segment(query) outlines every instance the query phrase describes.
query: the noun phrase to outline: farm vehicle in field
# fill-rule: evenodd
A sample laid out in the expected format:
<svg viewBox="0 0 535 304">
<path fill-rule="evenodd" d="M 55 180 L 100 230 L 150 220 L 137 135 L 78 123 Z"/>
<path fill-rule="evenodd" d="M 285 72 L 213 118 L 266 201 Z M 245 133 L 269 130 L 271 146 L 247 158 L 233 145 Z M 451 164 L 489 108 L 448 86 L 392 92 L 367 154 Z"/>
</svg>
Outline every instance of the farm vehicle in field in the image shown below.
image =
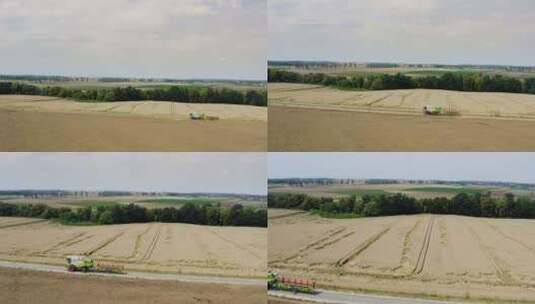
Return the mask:
<svg viewBox="0 0 535 304">
<path fill-rule="evenodd" d="M 442 107 L 429 105 L 427 105 L 423 107 L 423 110 L 424 114 L 429 115 L 439 115 L 443 114 L 444 111 Z"/>
<path fill-rule="evenodd" d="M 219 117 L 215 116 L 209 116 L 204 113 L 196 112 L 192 112 L 189 114 L 191 120 L 219 120 Z"/>
<path fill-rule="evenodd" d="M 288 291 L 298 293 L 316 294 L 317 292 L 315 289 L 315 283 L 313 280 L 303 279 L 295 279 L 281 276 L 274 272 L 268 272 L 267 283 L 268 290 L 275 290 Z"/>
<path fill-rule="evenodd" d="M 91 272 L 106 273 L 125 274 L 124 267 L 119 265 L 100 263 L 95 262 L 95 260 L 87 256 L 67 256 L 67 270 L 71 272 Z"/>
</svg>

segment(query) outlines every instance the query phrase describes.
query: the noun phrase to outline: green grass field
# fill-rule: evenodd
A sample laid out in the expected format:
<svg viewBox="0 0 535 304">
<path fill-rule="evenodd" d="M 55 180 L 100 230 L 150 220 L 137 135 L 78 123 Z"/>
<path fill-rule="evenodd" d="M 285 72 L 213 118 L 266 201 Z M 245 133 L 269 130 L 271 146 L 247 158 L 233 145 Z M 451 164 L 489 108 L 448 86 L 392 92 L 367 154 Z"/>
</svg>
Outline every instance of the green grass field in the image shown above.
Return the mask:
<svg viewBox="0 0 535 304">
<path fill-rule="evenodd" d="M 140 201 L 140 203 L 152 203 L 156 204 L 175 205 L 179 205 L 177 206 L 183 205 L 187 203 L 191 203 L 197 205 L 208 205 L 216 203 L 221 201 L 221 200 L 213 198 L 158 198 L 154 199 L 151 199 Z"/>
<path fill-rule="evenodd" d="M 448 193 L 455 194 L 462 193 L 471 194 L 489 191 L 489 189 L 483 188 L 478 188 L 458 187 L 417 187 L 413 188 L 409 188 L 403 189 L 403 191 L 410 192 L 420 192 L 443 193 Z"/>
<path fill-rule="evenodd" d="M 361 197 L 365 195 L 373 196 L 384 195 L 390 194 L 390 193 L 380 189 L 343 189 L 337 188 L 339 189 L 334 189 L 329 192 L 331 192 L 341 194 L 351 195 L 355 194 L 356 196 Z"/>
</svg>

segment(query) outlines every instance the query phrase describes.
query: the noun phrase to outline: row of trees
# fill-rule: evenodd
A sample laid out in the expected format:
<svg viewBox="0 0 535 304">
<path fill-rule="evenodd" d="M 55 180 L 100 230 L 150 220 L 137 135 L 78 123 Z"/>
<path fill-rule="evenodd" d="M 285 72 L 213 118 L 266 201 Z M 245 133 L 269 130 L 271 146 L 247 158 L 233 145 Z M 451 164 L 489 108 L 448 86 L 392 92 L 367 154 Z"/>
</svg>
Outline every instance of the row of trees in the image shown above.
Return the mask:
<svg viewBox="0 0 535 304">
<path fill-rule="evenodd" d="M 60 87 L 56 86 L 52 87 L 40 87 L 28 84 L 17 82 L 0 82 L 0 94 L 10 94 L 33 95 L 52 96 L 64 98 L 71 98 L 82 101 L 101 101 L 105 102 L 122 101 L 154 100 L 163 101 L 171 101 L 193 103 L 214 103 L 237 104 L 260 106 L 267 106 L 267 92 L 264 90 L 254 90 L 242 91 L 225 88 L 217 88 L 198 86 L 173 86 L 150 89 L 140 89 L 132 87 L 96 88 L 83 89 Z"/>
<path fill-rule="evenodd" d="M 535 94 L 535 78 L 521 79 L 500 75 L 485 75 L 477 73 L 457 73 L 447 72 L 439 76 L 412 77 L 399 73 L 394 75 L 386 74 L 372 74 L 360 76 L 347 77 L 341 76 L 330 76 L 325 74 L 317 73 L 302 74 L 293 72 L 276 69 L 268 69 L 268 82 L 281 82 L 313 84 L 331 86 L 346 89 L 385 90 L 396 89 L 411 89 L 415 88 L 436 89 L 463 91 L 488 92 L 500 92 L 523 93 Z"/>
<path fill-rule="evenodd" d="M 407 214 L 429 213 L 436 214 L 452 214 L 481 217 L 528 218 L 535 218 L 535 201 L 527 197 L 516 197 L 510 193 L 499 199 L 492 198 L 489 193 L 475 193 L 471 194 L 459 193 L 452 198 L 440 197 L 429 199 L 416 199 L 400 193 L 389 195 L 378 195 L 374 196 L 366 195 L 359 197 L 354 195 L 336 200 L 325 197 L 320 198 L 308 196 L 304 194 L 280 193 L 269 193 L 268 198 L 268 207 L 273 208 L 298 209 L 307 211 L 316 210 L 333 214 L 358 214 L 362 216 L 381 216 Z"/>
<path fill-rule="evenodd" d="M 109 205 L 91 206 L 75 209 L 65 207 L 59 208 L 50 207 L 44 204 L 13 204 L 0 202 L 0 216 L 33 217 L 47 219 L 56 219 L 67 224 L 85 223 L 102 224 L 118 224 L 151 222 L 186 223 L 204 225 L 267 227 L 267 212 L 264 208 L 245 207 L 240 204 L 236 204 L 229 208 L 224 208 L 217 205 L 196 205 L 192 203 L 185 204 L 180 208 L 171 207 L 156 209 L 149 209 L 135 204 L 121 205 Z"/>
</svg>

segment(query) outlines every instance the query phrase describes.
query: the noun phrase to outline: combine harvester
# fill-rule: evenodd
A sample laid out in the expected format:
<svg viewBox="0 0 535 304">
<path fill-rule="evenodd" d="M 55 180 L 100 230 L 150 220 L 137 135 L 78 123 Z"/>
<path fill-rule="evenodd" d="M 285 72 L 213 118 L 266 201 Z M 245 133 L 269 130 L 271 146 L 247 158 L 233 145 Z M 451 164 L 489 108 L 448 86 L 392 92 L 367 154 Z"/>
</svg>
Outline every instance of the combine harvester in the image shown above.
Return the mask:
<svg viewBox="0 0 535 304">
<path fill-rule="evenodd" d="M 87 256 L 67 256 L 67 270 L 71 272 L 86 272 L 105 273 L 122 274 L 126 274 L 124 267 L 117 265 L 111 264 L 97 263 L 91 258 Z"/>
<path fill-rule="evenodd" d="M 429 115 L 440 115 L 444 113 L 443 108 L 438 106 L 427 105 L 423 107 L 423 110 L 424 114 Z"/>
<path fill-rule="evenodd" d="M 269 272 L 267 279 L 268 290 L 273 290 L 288 291 L 296 293 L 316 294 L 318 293 L 315 289 L 315 282 L 311 280 L 305 279 L 296 279 L 288 278 L 283 276 L 279 276 L 278 274 L 273 272 Z"/>
<path fill-rule="evenodd" d="M 194 112 L 190 113 L 190 119 L 193 120 L 219 120 L 219 117 L 215 116 L 209 116 L 204 113 L 197 112 Z"/>
</svg>

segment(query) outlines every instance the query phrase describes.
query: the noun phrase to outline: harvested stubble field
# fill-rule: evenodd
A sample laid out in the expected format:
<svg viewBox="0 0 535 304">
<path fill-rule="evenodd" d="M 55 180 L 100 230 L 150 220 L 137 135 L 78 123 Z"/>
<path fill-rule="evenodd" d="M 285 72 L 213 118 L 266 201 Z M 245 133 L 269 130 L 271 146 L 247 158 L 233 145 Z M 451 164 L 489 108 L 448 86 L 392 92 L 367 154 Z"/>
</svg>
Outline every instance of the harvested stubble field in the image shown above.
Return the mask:
<svg viewBox="0 0 535 304">
<path fill-rule="evenodd" d="M 83 254 L 90 255 L 100 261 L 124 265 L 126 270 L 151 271 L 190 274 L 199 274 L 241 277 L 264 277 L 266 269 L 266 228 L 232 227 L 215 227 L 184 224 L 156 223 L 92 226 L 66 226 L 47 221 L 36 222 L 28 219 L 0 218 L 0 260 L 65 265 L 65 256 Z M 17 225 L 9 225 L 18 220 L 22 221 Z M 27 224 L 22 223 L 26 220 Z"/>
<path fill-rule="evenodd" d="M 460 151 L 508 151 L 529 150 L 535 148 L 535 135 L 532 131 L 535 127 L 535 95 L 498 93 L 461 92 L 437 90 L 348 91 L 319 86 L 299 84 L 276 84 L 269 84 L 269 151 L 329 151 L 333 150 L 344 151 L 356 150 L 369 151 Z M 454 112 L 452 116 L 426 116 L 421 112 L 424 105 L 442 106 L 448 111 Z"/>
<path fill-rule="evenodd" d="M 79 102 L 51 97 L 11 95 L 0 95 L 0 144 L 1 150 L 104 150 L 116 151 L 120 150 L 147 151 L 155 150 L 190 151 L 201 149 L 218 150 L 244 150 L 259 151 L 266 149 L 267 111 L 265 107 L 221 104 L 197 104 L 153 101 L 134 101 L 101 103 Z M 188 114 L 192 112 L 202 112 L 209 116 L 217 116 L 220 120 L 212 121 L 191 121 Z M 231 135 L 233 142 L 227 140 Z"/>
<path fill-rule="evenodd" d="M 239 304 L 260 304 L 266 302 L 266 293 L 264 287 L 231 285 L 186 283 L 132 279 L 86 276 L 78 276 L 69 274 L 51 273 L 37 271 L 19 270 L 0 268 L 0 291 L 3 303 L 22 304 L 34 303 L 45 304 L 68 303 L 90 304 L 97 303 L 103 304 L 124 303 L 143 304 L 147 303 L 160 304 L 182 303 L 187 304 L 212 303 Z"/>
<path fill-rule="evenodd" d="M 286 275 L 315 279 L 321 287 L 425 296 L 450 297 L 468 299 L 535 300 L 535 220 L 525 220 L 475 218 L 447 215 L 424 215 L 350 219 L 326 219 L 306 214 L 297 215 L 271 220 L 268 235 L 268 267 Z"/>
<path fill-rule="evenodd" d="M 425 105 L 441 106 L 447 111 L 451 109 L 456 111 L 459 117 L 466 118 L 494 118 L 535 119 L 535 95 L 524 94 L 477 92 L 467 92 L 421 89 L 369 91 L 352 91 L 340 90 L 316 85 L 276 83 L 269 85 L 269 99 L 270 105 L 276 105 L 322 109 L 327 109 L 381 113 L 422 115 L 422 110 Z"/>
</svg>

